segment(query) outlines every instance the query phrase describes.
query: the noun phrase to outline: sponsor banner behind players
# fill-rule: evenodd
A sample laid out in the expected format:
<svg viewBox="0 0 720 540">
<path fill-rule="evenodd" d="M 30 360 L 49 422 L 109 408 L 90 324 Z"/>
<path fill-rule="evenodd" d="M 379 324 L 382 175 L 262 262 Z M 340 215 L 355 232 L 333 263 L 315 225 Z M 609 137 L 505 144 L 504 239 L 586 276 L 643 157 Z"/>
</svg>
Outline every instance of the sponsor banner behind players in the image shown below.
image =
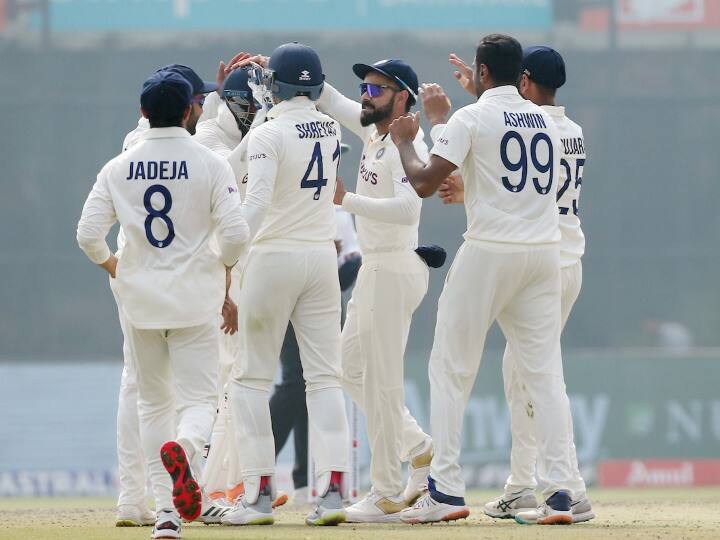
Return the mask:
<svg viewBox="0 0 720 540">
<path fill-rule="evenodd" d="M 476 31 L 480 28 L 527 29 L 548 29 L 552 24 L 552 0 L 358 0 L 354 1 L 322 0 L 172 0 L 152 0 L 119 2 L 115 0 L 56 0 L 51 2 L 51 18 L 54 31 L 85 30 L 89 31 L 180 30 L 222 29 L 237 31 L 239 20 L 252 13 L 252 30 L 294 31 L 313 30 L 345 30 L 349 29 L 374 31 L 400 29 L 466 29 Z"/>
<path fill-rule="evenodd" d="M 597 474 L 598 485 L 605 487 L 680 487 L 703 486 L 720 486 L 720 459 L 713 460 L 616 460 L 604 461 L 599 464 Z"/>
<path fill-rule="evenodd" d="M 635 485 L 656 485 L 663 478 L 720 483 L 717 461 L 720 444 L 720 398 L 716 390 L 720 374 L 720 349 L 708 349 L 674 354 L 655 349 L 654 350 L 566 351 L 563 359 L 573 414 L 578 457 L 585 480 L 609 485 L 608 472 L 615 470 L 607 463 L 623 459 L 619 482 L 635 477 Z M 0 393 L 8 403 L 24 403 L 32 395 L 31 407 L 8 407 L 0 427 L 0 496 L 51 494 L 94 494 L 113 493 L 115 461 L 115 409 L 120 363 L 101 362 L 92 364 L 0 363 Z M 481 372 L 466 411 L 462 461 L 468 487 L 501 486 L 507 477 L 511 438 L 500 370 L 501 351 L 486 351 Z M 426 356 L 410 352 L 407 363 L 406 399 L 409 408 L 423 428 L 429 425 Z M 357 462 L 360 490 L 368 485 L 369 454 L 364 433 L 364 420 L 360 415 Z M 284 448 L 278 467 L 278 482 L 281 489 L 291 486 L 292 447 Z M 65 396 L 82 396 L 82 408 Z M 47 447 L 63 450 L 48 454 Z"/>
</svg>

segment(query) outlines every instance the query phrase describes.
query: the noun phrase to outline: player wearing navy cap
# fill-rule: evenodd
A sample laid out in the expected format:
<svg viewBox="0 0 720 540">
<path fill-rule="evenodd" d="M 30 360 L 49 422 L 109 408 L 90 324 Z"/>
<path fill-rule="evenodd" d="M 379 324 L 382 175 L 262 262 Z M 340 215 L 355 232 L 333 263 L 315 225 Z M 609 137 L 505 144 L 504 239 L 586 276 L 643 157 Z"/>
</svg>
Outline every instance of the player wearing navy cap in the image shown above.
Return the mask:
<svg viewBox="0 0 720 540">
<path fill-rule="evenodd" d="M 184 126 L 191 113 L 192 87 L 177 72 L 158 72 L 145 81 L 140 100 L 143 114 L 151 125 L 141 142 L 104 165 L 84 206 L 77 233 L 78 243 L 91 260 L 104 268 L 113 277 L 126 324 L 125 329 L 132 345 L 137 376 L 140 432 L 157 511 L 153 538 L 180 538 L 180 516 L 191 521 L 201 514 L 201 494 L 190 465 L 196 466 L 212 425 L 215 409 L 218 336 L 217 318 L 225 293 L 225 268 L 235 265 L 249 232 L 233 189 L 234 177 L 227 162 L 191 139 Z M 127 240 L 119 258 L 111 253 L 104 238 L 116 220 L 122 225 Z M 208 245 L 213 232 L 218 237 L 220 256 L 214 255 Z"/>
<path fill-rule="evenodd" d="M 464 499 L 465 489 L 459 462 L 463 415 L 480 363 L 486 332 L 496 319 L 510 346 L 515 365 L 533 405 L 538 438 L 538 457 L 546 464 L 545 506 L 539 524 L 572 523 L 571 501 L 573 476 L 570 456 L 569 407 L 563 378 L 560 345 L 560 282 L 558 213 L 555 198 L 560 166 L 560 141 L 556 127 L 546 112 L 520 96 L 516 86 L 520 77 L 523 56 L 520 44 L 511 37 L 493 33 L 483 38 L 477 46 L 472 81 L 477 102 L 456 111 L 444 127 L 433 129 L 434 146 L 427 164 L 416 156 L 412 143 L 419 125 L 418 114 L 399 118 L 389 128 L 410 181 L 421 196 L 429 197 L 454 170 L 460 168 L 465 182 L 468 225 L 464 241 L 448 274 L 439 302 L 436 328 L 429 368 L 431 392 L 431 422 L 435 449 L 427 492 L 413 507 L 402 512 L 403 522 L 418 523 L 453 520 L 470 515 Z M 443 125 L 452 105 L 442 92 L 437 97 L 442 106 L 427 115 L 433 125 Z"/>
<path fill-rule="evenodd" d="M 110 279 L 110 286 L 117 304 L 121 328 L 123 332 L 123 356 L 124 362 L 118 398 L 117 431 L 117 445 L 119 480 L 116 526 L 129 526 L 152 525 L 155 521 L 155 514 L 148 509 L 145 500 L 146 475 L 139 434 L 137 411 L 137 389 L 132 346 L 126 335 L 123 311 L 115 286 L 115 280 Z M 200 106 L 198 100 L 203 96 L 210 97 L 203 107 L 203 115 L 210 113 L 208 117 L 216 116 L 217 104 L 209 106 L 217 95 L 217 91 L 206 94 L 201 93 L 221 84 L 234 65 L 251 56 L 247 52 L 237 53 L 228 63 L 218 62 L 217 83 L 206 83 L 189 68 L 183 66 L 173 70 L 186 79 L 191 78 L 191 93 L 198 92 L 190 99 L 196 99 L 189 114 L 196 117 Z M 139 142 L 150 127 L 148 119 L 141 115 L 136 128 L 125 136 L 121 150 L 125 151 Z M 117 237 L 118 257 L 125 243 L 124 231 L 121 226 Z M 206 505 L 208 511 L 214 515 L 217 509 L 213 509 Z M 172 68 L 180 65 L 174 64 L 166 67 Z M 199 520 L 206 520 L 206 516 L 202 515 Z"/>
<path fill-rule="evenodd" d="M 359 102 L 347 98 L 329 84 L 325 86 L 317 105 L 362 139 L 363 149 L 355 193 L 347 193 L 341 181 L 336 188 L 335 203 L 356 216 L 359 242 L 365 258 L 352 297 L 348 305 L 346 323 L 342 333 L 343 387 L 366 415 L 371 457 L 371 491 L 365 498 L 347 509 L 347 520 L 353 522 L 390 522 L 399 520 L 399 511 L 415 501 L 425 485 L 432 453 L 431 439 L 420 427 L 404 405 L 404 357 L 412 316 L 425 295 L 428 287 L 428 267 L 414 251 L 418 246 L 418 231 L 422 202 L 407 181 L 397 150 L 390 140 L 387 128 L 393 120 L 407 113 L 417 100 L 418 78 L 412 67 L 402 60 L 388 59 L 371 64 L 354 64 L 353 71 L 361 80 Z M 419 156 L 427 158 L 427 147 L 419 131 L 413 143 Z M 403 487 L 401 461 L 409 461 L 411 473 L 407 485 Z"/>
</svg>

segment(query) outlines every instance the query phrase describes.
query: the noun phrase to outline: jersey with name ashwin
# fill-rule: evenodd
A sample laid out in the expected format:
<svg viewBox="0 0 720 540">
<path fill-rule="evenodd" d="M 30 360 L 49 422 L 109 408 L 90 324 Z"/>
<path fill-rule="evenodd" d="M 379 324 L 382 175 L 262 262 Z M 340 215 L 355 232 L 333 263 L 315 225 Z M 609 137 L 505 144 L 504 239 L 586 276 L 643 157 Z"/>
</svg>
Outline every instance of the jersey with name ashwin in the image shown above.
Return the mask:
<svg viewBox="0 0 720 540">
<path fill-rule="evenodd" d="M 356 193 L 347 193 L 342 202 L 343 209 L 355 215 L 359 242 L 364 253 L 412 250 L 418 246 L 418 230 L 422 207 L 422 200 L 409 183 L 404 172 L 397 147 L 393 143 L 388 133 L 380 135 L 375 125 L 362 126 L 360 121 L 361 104 L 346 97 L 326 82 L 318 104 L 319 108 L 330 115 L 363 140 L 363 151 L 357 178 Z M 414 147 L 419 157 L 425 162 L 428 158 L 428 149 L 421 129 L 415 138 Z"/>
<path fill-rule="evenodd" d="M 333 199 L 340 153 L 340 126 L 336 121 L 316 109 L 314 103 L 304 96 L 279 103 L 270 110 L 265 123 L 251 131 L 248 146 L 248 183 L 243 212 L 249 224 L 254 244 L 312 244 L 333 242 L 335 235 L 335 214 Z"/>
<path fill-rule="evenodd" d="M 537 106 L 521 97 L 514 86 L 502 86 L 485 91 L 477 102 L 458 110 L 451 118 L 438 137 L 431 152 L 451 162 L 460 169 L 465 185 L 465 205 L 468 222 L 465 238 L 493 242 L 528 244 L 554 243 L 560 240 L 556 196 L 560 165 L 560 147 L 557 129 L 547 113 Z"/>
<path fill-rule="evenodd" d="M 561 267 L 567 267 L 576 264 L 584 254 L 585 248 L 585 239 L 581 226 L 579 215 L 579 201 L 584 167 L 586 160 L 586 152 L 582 128 L 565 115 L 565 108 L 561 106 L 543 106 L 542 108 L 549 113 L 558 130 L 561 143 L 561 151 L 560 172 L 557 195 L 557 202 L 559 210 L 559 221 L 561 234 L 560 251 Z"/>
<path fill-rule="evenodd" d="M 235 263 L 249 234 L 247 225 L 241 214 L 234 176 L 227 161 L 194 141 L 182 127 L 149 129 L 138 143 L 109 162 L 101 171 L 84 208 L 78 228 L 78 240 L 90 258 L 97 263 L 105 262 L 110 254 L 104 238 L 112 224 L 119 220 L 127 240 L 118 262 L 117 279 L 118 291 L 126 317 L 135 327 L 163 329 L 186 327 L 207 323 L 217 317 L 224 295 L 225 273 L 223 263 L 229 266 Z M 217 235 L 221 256 L 215 255 L 208 246 L 213 232 Z"/>
</svg>

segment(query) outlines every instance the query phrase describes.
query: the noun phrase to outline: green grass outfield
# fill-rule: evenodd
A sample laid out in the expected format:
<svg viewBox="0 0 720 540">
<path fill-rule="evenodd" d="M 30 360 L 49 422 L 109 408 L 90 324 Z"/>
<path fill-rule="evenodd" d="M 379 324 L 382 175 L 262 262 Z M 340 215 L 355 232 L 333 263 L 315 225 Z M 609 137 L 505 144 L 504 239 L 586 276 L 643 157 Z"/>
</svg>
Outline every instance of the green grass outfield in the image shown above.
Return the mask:
<svg viewBox="0 0 720 540">
<path fill-rule="evenodd" d="M 685 539 L 720 539 L 720 488 L 693 489 L 635 490 L 591 490 L 593 508 L 597 516 L 592 522 L 571 526 L 521 526 L 509 520 L 493 520 L 482 515 L 481 504 L 498 493 L 485 491 L 473 491 L 468 498 L 473 510 L 469 519 L 442 525 L 357 525 L 345 524 L 338 527 L 314 528 L 303 525 L 304 514 L 289 508 L 276 511 L 276 525 L 256 527 L 228 527 L 191 524 L 183 528 L 183 539 L 277 539 L 310 540 L 314 539 L 393 540 L 443 539 L 464 540 L 501 539 L 505 540 L 546 538 L 609 539 L 643 538 L 676 540 Z M 31 499 L 0 499 L 0 540 L 20 540 L 49 539 L 54 540 L 83 539 L 149 539 L 151 528 L 114 528 L 114 500 L 105 498 L 35 498 Z"/>
</svg>

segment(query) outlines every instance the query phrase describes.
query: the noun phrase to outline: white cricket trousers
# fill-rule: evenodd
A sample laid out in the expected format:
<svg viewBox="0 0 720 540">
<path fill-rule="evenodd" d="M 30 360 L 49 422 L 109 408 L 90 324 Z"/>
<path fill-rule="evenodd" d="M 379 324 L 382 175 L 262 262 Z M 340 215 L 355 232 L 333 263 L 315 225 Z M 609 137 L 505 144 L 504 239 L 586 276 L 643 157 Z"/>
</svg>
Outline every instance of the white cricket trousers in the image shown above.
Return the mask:
<svg viewBox="0 0 720 540">
<path fill-rule="evenodd" d="M 122 309 L 121 303 L 114 286 L 115 280 L 110 277 L 110 286 L 117 305 L 120 324 L 123 335 L 123 357 L 124 363 L 121 378 L 118 399 L 117 424 L 117 449 L 119 490 L 117 506 L 131 505 L 143 508 L 146 504 L 146 466 L 140 438 L 137 399 L 138 395 L 137 384 L 137 377 L 133 349 L 127 328 L 128 324 Z"/>
<path fill-rule="evenodd" d="M 340 292 L 337 274 L 337 257 L 334 244 L 308 244 L 300 247 L 252 246 L 242 278 L 239 307 L 239 318 L 241 350 L 238 359 L 230 396 L 240 470 L 245 484 L 247 501 L 251 503 L 256 499 L 260 476 L 272 476 L 275 469 L 275 452 L 269 406 L 270 388 L 276 372 L 282 343 L 289 321 L 293 324 L 299 348 L 305 381 L 309 426 L 309 446 L 314 457 L 319 488 L 329 479 L 331 471 L 348 472 L 349 434 L 341 383 L 340 340 Z"/>
<path fill-rule="evenodd" d="M 343 387 L 366 416 L 368 439 L 371 452 L 371 479 L 373 487 L 381 496 L 398 496 L 403 490 L 401 463 L 410 459 L 410 453 L 417 448 L 427 447 L 430 437 L 424 433 L 405 406 L 404 387 L 404 356 L 413 314 L 427 292 L 429 272 L 426 264 L 414 251 L 365 254 L 352 295 L 347 307 L 346 319 L 342 334 Z"/>
<path fill-rule="evenodd" d="M 215 416 L 217 401 L 217 386 L 219 343 L 217 322 L 214 318 L 211 322 L 198 326 L 166 330 L 139 329 L 129 325 L 132 341 L 136 356 L 140 433 L 157 510 L 173 508 L 171 479 L 161 462 L 160 449 L 165 442 L 175 440 L 182 445 L 194 470 L 199 472 L 203 447 L 209 438 Z"/>
<path fill-rule="evenodd" d="M 560 344 L 560 272 L 558 244 L 532 245 L 506 244 L 469 240 L 461 246 L 448 273 L 443 291 L 440 297 L 434 342 L 429 363 L 429 376 L 431 391 L 431 424 L 435 451 L 430 471 L 437 490 L 448 495 L 464 497 L 465 487 L 459 463 L 463 416 L 480 364 L 487 331 L 496 319 L 513 351 L 514 368 L 525 383 L 528 394 L 534 406 L 536 436 L 539 456 L 547 465 L 547 493 L 569 488 L 572 481 L 570 457 L 569 408 L 563 377 Z"/>
<path fill-rule="evenodd" d="M 232 335 L 219 332 L 219 361 L 217 413 L 211 434 L 209 451 L 203 472 L 203 487 L 206 493 L 212 498 L 225 497 L 227 491 L 233 489 L 240 480 L 233 480 L 240 476 L 237 470 L 235 456 L 237 452 L 235 446 L 235 440 L 228 397 L 230 376 L 239 351 L 239 331 Z M 239 301 L 239 287 L 240 275 L 237 267 L 232 270 L 232 277 L 229 295 L 236 305 Z"/>
<path fill-rule="evenodd" d="M 503 372 L 505 392 L 510 411 L 512 440 L 511 463 L 511 470 L 505 486 L 506 493 L 512 493 L 528 488 L 533 489 L 537 487 L 535 472 L 537 455 L 532 402 L 528 400 L 523 382 L 512 367 L 515 363 L 511 357 L 512 353 L 510 347 L 506 346 L 503 362 Z M 580 261 L 572 266 L 561 268 L 561 330 L 564 328 L 573 306 L 579 295 L 582 282 L 582 265 Z M 572 418 L 569 414 L 571 472 L 573 476 L 570 486 L 576 498 L 585 497 L 586 489 L 584 481 L 580 474 L 573 437 Z M 540 486 L 546 485 L 543 463 L 537 462 L 537 476 Z"/>
</svg>

